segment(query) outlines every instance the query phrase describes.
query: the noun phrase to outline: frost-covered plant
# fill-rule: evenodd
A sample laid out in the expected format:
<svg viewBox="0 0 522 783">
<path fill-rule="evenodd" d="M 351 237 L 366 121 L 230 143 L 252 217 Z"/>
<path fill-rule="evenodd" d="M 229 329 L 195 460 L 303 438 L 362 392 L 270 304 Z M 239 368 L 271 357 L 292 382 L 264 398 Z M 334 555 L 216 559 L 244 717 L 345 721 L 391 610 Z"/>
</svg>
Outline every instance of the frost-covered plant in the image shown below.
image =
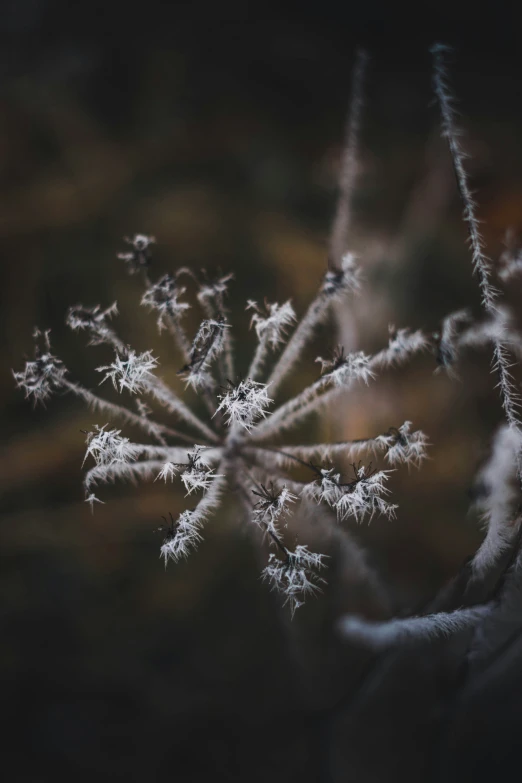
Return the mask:
<svg viewBox="0 0 522 783">
<path fill-rule="evenodd" d="M 463 217 L 467 226 L 472 256 L 473 270 L 478 279 L 484 309 L 489 316 L 496 317 L 498 292 L 492 283 L 492 266 L 485 253 L 483 240 L 480 231 L 473 194 L 470 189 L 464 161 L 466 156 L 460 141 L 460 132 L 457 124 L 453 97 L 448 85 L 446 59 L 448 48 L 442 45 L 437 45 L 432 48 L 434 63 L 434 71 L 433 86 L 440 110 L 442 133 L 448 143 L 458 186 L 463 205 Z M 515 427 L 519 426 L 517 411 L 520 406 L 519 395 L 515 388 L 510 370 L 510 364 L 507 345 L 501 338 L 493 339 L 493 364 L 498 376 L 504 410 L 508 423 Z"/>
<path fill-rule="evenodd" d="M 322 582 L 315 571 L 324 565 L 324 557 L 301 544 L 290 547 L 285 541 L 288 519 L 297 501 L 327 505 L 335 510 L 339 521 L 372 519 L 376 514 L 392 519 L 397 507 L 387 500 L 390 469 L 376 469 L 368 459 L 382 456 L 392 468 L 402 464 L 419 466 L 426 453 L 427 437 L 407 422 L 380 435 L 361 441 L 280 447 L 280 434 L 344 393 L 355 383 L 370 384 L 382 370 L 404 361 L 431 345 L 432 337 L 421 332 L 393 331 L 385 348 L 373 355 L 336 349 L 331 360 L 319 359 L 322 369 L 318 379 L 291 399 L 281 401 L 280 386 L 302 357 L 304 348 L 317 327 L 327 321 L 332 305 L 360 289 L 358 269 L 351 253 L 344 256 L 339 267 L 326 273 L 317 294 L 300 323 L 287 335 L 296 319 L 291 303 L 258 305 L 249 300 L 257 344 L 250 367 L 243 376 L 228 377 L 232 365 L 230 325 L 223 303 L 231 277 L 214 280 L 193 276 L 198 285 L 197 296 L 205 317 L 191 342 L 188 338 L 181 318 L 189 306 L 177 282 L 186 269 L 152 284 L 149 279 L 150 252 L 143 258 L 144 235 L 138 235 L 137 259 L 124 257 L 133 272 L 146 267 L 144 305 L 159 313 L 158 330 L 170 330 L 181 352 L 179 376 L 196 389 L 208 408 L 205 416 L 195 412 L 158 375 L 159 360 L 149 351 L 138 352 L 125 344 L 109 322 L 117 308 L 71 308 L 67 321 L 72 328 L 87 331 L 91 344 L 107 343 L 116 351 L 113 362 L 98 367 L 103 383 L 110 381 L 117 392 L 137 398 L 140 404 L 136 413 L 125 406 L 114 405 L 71 380 L 64 365 L 52 355 L 47 335 L 44 352 L 37 348 L 36 358 L 14 377 L 27 395 L 43 401 L 55 390 L 71 391 L 113 419 L 119 418 L 141 428 L 155 442 L 135 444 L 107 422 L 87 433 L 86 457 L 95 461 L 83 480 L 88 503 L 100 502 L 95 489 L 100 483 L 122 479 L 152 478 L 164 481 L 180 480 L 188 496 L 199 495 L 200 501 L 172 523 L 160 552 L 166 562 L 187 556 L 202 541 L 204 522 L 218 508 L 226 488 L 237 496 L 274 551 L 263 574 L 294 611 L 309 593 L 316 592 Z M 182 430 L 167 427 L 153 420 L 145 396 L 166 409 Z M 331 460 L 356 454 L 360 458 L 347 473 L 331 464 Z"/>
<path fill-rule="evenodd" d="M 327 270 L 309 307 L 298 322 L 292 304 L 247 301 L 257 341 L 249 367 L 242 373 L 235 370 L 231 324 L 225 302 L 232 275 L 216 278 L 182 267 L 154 282 L 150 278 L 153 238 L 141 233 L 125 240 L 130 248 L 120 255 L 131 274 L 141 273 L 146 288 L 140 303 L 155 313 L 159 332 L 169 331 L 179 352 L 179 377 L 198 395 L 195 409 L 157 374 L 161 362 L 148 350 L 137 352 L 120 338 L 111 323 L 118 307 L 71 307 L 66 320 L 71 329 L 86 331 L 92 345 L 107 344 L 115 351 L 112 363 L 97 368 L 118 392 L 135 398 L 136 410 L 109 402 L 71 379 L 64 364 L 52 354 L 48 334 L 36 332 L 35 358 L 14 375 L 17 383 L 34 402 L 45 402 L 55 391 L 72 392 L 105 417 L 141 429 L 149 442 L 132 442 L 110 423 L 97 424 L 87 435 L 86 456 L 95 461 L 84 478 L 86 501 L 95 506 L 97 485 L 119 479 L 180 481 L 188 495 L 200 499 L 170 522 L 160 553 L 166 564 L 186 557 L 202 542 L 206 521 L 219 507 L 226 493 L 238 499 L 255 532 L 261 531 L 271 551 L 262 575 L 295 612 L 307 596 L 320 590 L 325 555 L 309 551 L 307 544 L 289 544 L 287 528 L 292 509 L 300 502 L 334 509 L 339 525 L 373 519 L 377 515 L 393 521 L 397 510 L 387 485 L 391 472 L 401 465 L 419 467 L 426 456 L 427 436 L 407 421 L 380 434 L 358 440 L 296 445 L 281 444 L 284 432 L 303 423 L 309 415 L 323 411 L 357 384 L 372 384 L 381 372 L 402 364 L 429 349 L 440 367 L 454 374 L 461 350 L 471 345 L 491 342 L 508 429 L 500 433 L 489 467 L 483 470 L 489 494 L 483 510 L 490 531 L 473 565 L 475 576 L 512 540 L 505 528 L 512 500 L 508 480 L 498 481 L 499 464 L 520 474 L 520 430 L 517 411 L 518 400 L 510 373 L 506 349 L 520 343 L 491 283 L 492 271 L 484 252 L 467 180 L 441 49 L 435 49 L 435 87 L 459 185 L 487 319 L 477 324 L 465 310 L 447 315 L 437 333 L 391 327 L 383 348 L 372 354 L 333 345 L 330 357 L 317 359 L 321 366 L 319 378 L 286 400 L 281 390 L 295 367 L 306 361 L 305 349 L 319 326 L 327 324 L 334 308 L 362 290 L 358 259 L 346 249 L 347 211 L 356 173 L 355 164 L 365 57 L 359 57 L 354 76 L 352 114 L 347 133 L 348 142 L 342 166 L 340 204 L 334 223 Z M 482 613 L 457 609 L 455 614 L 441 616 L 439 626 L 435 614 L 381 630 L 345 623 L 343 630 L 364 639 L 376 633 L 387 644 L 394 638 L 437 635 L 474 622 Z M 192 305 L 186 298 L 185 277 L 196 285 L 196 299 L 203 316 L 195 335 L 190 339 L 184 319 Z M 144 398 L 166 410 L 176 427 L 157 422 Z"/>
</svg>

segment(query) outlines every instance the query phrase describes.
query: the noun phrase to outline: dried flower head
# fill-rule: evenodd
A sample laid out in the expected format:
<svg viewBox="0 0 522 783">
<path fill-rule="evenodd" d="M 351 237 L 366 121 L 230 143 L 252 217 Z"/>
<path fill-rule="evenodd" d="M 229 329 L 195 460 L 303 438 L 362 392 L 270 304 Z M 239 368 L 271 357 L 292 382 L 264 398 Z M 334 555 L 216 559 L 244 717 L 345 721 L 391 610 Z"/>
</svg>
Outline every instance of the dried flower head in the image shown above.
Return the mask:
<svg viewBox="0 0 522 783">
<path fill-rule="evenodd" d="M 117 463 L 127 463 L 133 461 L 136 457 L 138 453 L 138 447 L 131 443 L 129 439 L 121 436 L 121 430 L 111 429 L 107 429 L 107 424 L 100 427 L 95 424 L 94 431 L 87 433 L 87 446 L 84 463 L 88 456 L 92 456 L 97 466 L 107 467 Z"/>
<path fill-rule="evenodd" d="M 396 506 L 388 502 L 388 470 L 373 469 L 370 464 L 358 462 L 346 478 L 328 463 L 331 458 L 355 452 L 382 453 L 391 465 L 419 464 L 425 455 L 426 437 L 420 432 L 412 432 L 410 423 L 365 441 L 282 447 L 271 445 L 285 429 L 299 423 L 357 382 L 370 383 L 380 370 L 423 350 L 429 339 L 422 333 L 394 332 L 388 345 L 373 356 L 337 348 L 331 360 L 320 359 L 323 371 L 320 377 L 296 396 L 281 402 L 278 387 L 300 358 L 316 327 L 327 319 L 331 304 L 359 288 L 359 279 L 353 256 L 347 255 L 338 270 L 327 272 L 315 298 L 301 322 L 287 335 L 296 320 L 291 304 L 265 303 L 263 308 L 249 301 L 258 344 L 247 374 L 232 381 L 228 371 L 233 367 L 230 326 L 223 308 L 230 275 L 210 282 L 208 276 L 192 276 L 199 286 L 196 297 L 206 315 L 192 340 L 186 334 L 181 317 L 190 305 L 179 300 L 184 291 L 177 282 L 187 269 L 153 283 L 146 276 L 142 302 L 158 313 L 158 331 L 169 330 L 182 356 L 180 373 L 198 392 L 208 411 L 208 419 L 193 411 L 157 374 L 158 360 L 150 351 L 138 352 L 128 347 L 109 323 L 117 308 L 71 308 L 67 320 L 69 327 L 88 331 L 92 343 L 104 342 L 112 346 L 116 356 L 111 363 L 98 368 L 120 393 L 140 394 L 164 406 L 185 429 L 172 429 L 154 421 L 152 408 L 139 398 L 137 413 L 106 401 L 67 379 L 64 365 L 47 351 L 15 376 L 19 384 L 46 396 L 56 389 L 70 390 L 98 409 L 141 428 L 155 443 L 134 443 L 106 423 L 87 434 L 86 456 L 95 461 L 85 478 L 86 500 L 93 506 L 100 501 L 93 490 L 98 484 L 119 479 L 151 478 L 164 481 L 180 481 L 187 495 L 198 495 L 199 503 L 173 520 L 160 551 L 165 563 L 185 557 L 201 542 L 205 520 L 217 507 L 227 485 L 237 494 L 255 526 L 261 529 L 268 544 L 276 549 L 263 575 L 286 599 L 294 612 L 308 594 L 316 592 L 322 582 L 315 572 L 323 566 L 323 556 L 311 552 L 304 546 L 288 547 L 284 540 L 291 509 L 299 500 L 331 506 L 341 522 L 351 518 L 358 522 L 376 515 L 393 518 Z M 131 243 L 138 256 L 135 264 L 143 265 L 142 253 L 150 249 L 139 234 Z M 269 356 L 282 347 L 269 374 L 261 381 Z M 292 469 L 302 472 L 304 466 L 309 475 L 308 482 L 297 478 Z M 187 452 L 183 444 L 192 444 Z"/>
<path fill-rule="evenodd" d="M 117 302 L 115 302 L 104 310 L 99 306 L 88 308 L 81 305 L 77 305 L 70 308 L 67 313 L 66 320 L 67 325 L 75 331 L 88 331 L 91 336 L 90 344 L 94 345 L 106 342 L 111 331 L 108 321 L 118 314 Z"/>
<path fill-rule="evenodd" d="M 13 372 L 17 386 L 24 390 L 26 398 L 32 399 L 34 404 L 43 403 L 63 384 L 67 370 L 61 361 L 51 353 L 49 331 L 41 332 L 35 328 L 33 335 L 35 341 L 34 354 L 34 360 L 26 362 L 25 368 L 19 372 Z"/>
<path fill-rule="evenodd" d="M 235 383 L 229 380 L 225 393 L 217 395 L 220 403 L 215 413 L 223 412 L 228 425 L 250 430 L 258 419 L 266 417 L 268 407 L 272 401 L 268 395 L 268 389 L 265 384 L 248 379 Z"/>
<path fill-rule="evenodd" d="M 263 308 L 249 301 L 258 344 L 247 374 L 233 381 L 228 371 L 233 367 L 230 326 L 223 306 L 231 276 L 210 280 L 207 275 L 192 275 L 198 286 L 196 297 L 205 315 L 192 341 L 185 332 L 181 317 L 189 305 L 179 300 L 184 291 L 177 282 L 187 269 L 154 282 L 145 277 L 146 290 L 141 302 L 158 313 L 158 331 L 168 330 L 173 337 L 182 357 L 180 374 L 197 390 L 208 411 L 207 419 L 189 408 L 180 396 L 157 375 L 159 361 L 150 351 L 138 352 L 126 345 L 108 320 L 116 313 L 116 304 L 107 309 L 78 307 L 70 309 L 66 320 L 71 329 L 88 331 L 92 343 L 111 344 L 116 355 L 111 363 L 97 368 L 119 393 L 138 394 L 137 413 L 104 400 L 66 377 L 66 367 L 50 353 L 49 346 L 15 378 L 31 394 L 42 397 L 58 389 L 71 391 L 96 408 L 139 427 L 153 439 L 154 443 L 132 443 L 120 430 L 105 424 L 88 433 L 86 455 L 95 462 L 85 476 L 86 499 L 92 507 L 100 501 L 93 490 L 98 484 L 119 479 L 179 481 L 187 495 L 198 495 L 199 503 L 172 522 L 160 552 L 166 562 L 187 556 L 202 540 L 204 521 L 217 508 L 226 486 L 232 488 L 248 511 L 254 530 L 260 528 L 267 543 L 277 549 L 264 574 L 295 611 L 307 594 L 317 590 L 321 581 L 314 572 L 323 566 L 322 555 L 310 552 L 305 545 L 289 548 L 284 540 L 292 506 L 301 498 L 306 502 L 324 503 L 336 510 L 339 520 L 372 518 L 376 513 L 391 518 L 396 508 L 385 499 L 389 492 L 385 485 L 389 471 L 372 469 L 370 465 L 354 464 L 353 474 L 343 480 L 339 471 L 327 466 L 330 444 L 284 449 L 271 445 L 285 428 L 297 423 L 358 381 L 367 384 L 375 378 L 378 369 L 394 362 L 397 351 L 389 348 L 373 356 L 337 349 L 331 360 L 321 360 L 324 374 L 296 396 L 281 403 L 277 388 L 298 360 L 317 325 L 325 321 L 332 303 L 358 288 L 358 276 L 353 256 L 347 255 L 338 271 L 329 271 L 303 319 L 288 337 L 296 318 L 291 304 L 265 303 Z M 357 450 L 385 454 L 392 465 L 418 463 L 424 456 L 425 437 L 420 433 L 412 433 L 408 423 L 359 445 Z M 153 410 L 140 396 L 162 405 L 185 429 L 181 430 L 155 423 Z M 136 258 L 128 271 L 134 272 L 151 245 L 141 234 L 131 241 Z M 425 343 L 416 336 L 412 346 L 409 332 L 400 347 L 406 357 Z M 299 457 L 299 448 L 312 448 L 319 465 Z M 270 355 L 277 354 L 268 378 L 260 379 Z M 352 452 L 354 443 L 337 444 L 334 455 Z M 298 480 L 292 470 L 302 471 L 303 465 L 309 474 L 309 481 Z"/>
<path fill-rule="evenodd" d="M 169 322 L 173 320 L 176 321 L 181 318 L 190 307 L 190 304 L 180 301 L 180 297 L 186 292 L 186 288 L 178 286 L 177 282 L 172 275 L 166 274 L 155 283 L 147 288 L 141 300 L 141 304 L 150 308 L 158 313 L 157 322 L 158 328 L 160 332 L 164 329 L 169 327 Z"/>
<path fill-rule="evenodd" d="M 255 326 L 256 333 L 259 340 L 265 340 L 270 347 L 274 350 L 283 342 L 288 329 L 295 322 L 296 316 L 290 301 L 288 301 L 282 305 L 275 303 L 269 303 L 265 300 L 263 308 L 253 300 L 249 300 L 246 308 L 255 310 L 251 320 L 251 326 Z"/>
<path fill-rule="evenodd" d="M 326 297 L 340 297 L 349 292 L 358 292 L 361 287 L 361 272 L 354 253 L 347 253 L 342 256 L 340 264 L 338 268 L 332 268 L 328 270 L 324 278 L 321 291 Z"/>
<path fill-rule="evenodd" d="M 223 314 L 225 309 L 224 304 L 224 300 L 228 292 L 228 287 L 231 280 L 233 280 L 233 274 L 230 273 L 213 278 L 209 276 L 205 270 L 201 270 L 199 277 L 196 276 L 199 286 L 197 297 L 198 301 L 207 312 L 209 317 L 219 314 Z"/>
<path fill-rule="evenodd" d="M 428 444 L 426 435 L 421 431 L 411 431 L 412 423 L 407 421 L 398 428 L 391 427 L 385 435 L 379 436 L 379 440 L 386 446 L 386 453 L 385 457 L 390 465 L 405 464 L 420 467 L 421 462 L 427 457 L 426 453 Z"/>
<path fill-rule="evenodd" d="M 150 246 L 156 242 L 154 237 L 143 234 L 135 234 L 132 238 L 124 237 L 124 241 L 132 248 L 128 251 L 118 254 L 118 258 L 124 261 L 127 265 L 128 270 L 130 274 L 135 274 L 146 270 L 149 266 L 151 262 L 151 253 Z"/>
<path fill-rule="evenodd" d="M 271 584 L 272 588 L 285 596 L 285 603 L 289 603 L 292 614 L 301 606 L 308 595 L 316 593 L 324 580 L 318 576 L 317 571 L 324 567 L 324 555 L 311 552 L 303 545 L 298 545 L 293 552 L 285 549 L 282 552 L 282 557 L 271 552 L 268 563 L 261 576 Z"/>
<path fill-rule="evenodd" d="M 141 394 L 147 388 L 147 384 L 154 378 L 152 372 L 158 365 L 158 360 L 152 355 L 151 351 L 147 351 L 141 354 L 138 354 L 130 349 L 123 357 L 117 354 L 114 361 L 110 365 L 97 368 L 97 371 L 106 373 L 101 382 L 102 383 L 108 379 L 112 381 L 114 388 L 121 392 L 125 389 L 132 393 L 136 393 Z"/>
</svg>

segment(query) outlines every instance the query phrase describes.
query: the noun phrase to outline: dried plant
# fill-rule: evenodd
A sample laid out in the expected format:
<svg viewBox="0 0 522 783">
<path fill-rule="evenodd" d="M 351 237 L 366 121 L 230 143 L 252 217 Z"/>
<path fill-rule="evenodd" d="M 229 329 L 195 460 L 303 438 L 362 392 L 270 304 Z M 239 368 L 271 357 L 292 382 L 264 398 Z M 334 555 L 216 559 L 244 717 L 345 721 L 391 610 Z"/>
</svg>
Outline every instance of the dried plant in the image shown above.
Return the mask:
<svg viewBox="0 0 522 783">
<path fill-rule="evenodd" d="M 181 298 L 186 291 L 179 283 L 186 269 L 151 284 L 147 274 L 142 304 L 158 313 L 158 330 L 169 329 L 181 353 L 179 376 L 202 396 L 209 410 L 205 421 L 157 376 L 158 360 L 150 351 L 139 353 L 126 345 L 110 323 L 117 309 L 73 307 L 66 318 L 70 328 L 87 331 L 91 344 L 107 343 L 116 351 L 113 362 L 96 368 L 118 392 L 138 397 L 138 412 L 108 402 L 70 379 L 64 364 L 52 355 L 48 333 L 37 332 L 36 356 L 14 378 L 34 402 L 44 402 L 54 391 L 70 391 L 104 413 L 140 427 L 155 443 L 134 443 L 106 422 L 87 434 L 86 457 L 95 461 L 83 480 L 87 503 L 97 504 L 96 486 L 120 478 L 152 478 L 166 482 L 180 479 L 188 495 L 202 494 L 195 508 L 184 511 L 169 529 L 160 552 L 166 563 L 185 557 L 200 543 L 205 519 L 217 509 L 227 487 L 247 507 L 250 519 L 274 549 L 262 576 L 277 590 L 281 592 L 294 612 L 308 593 L 316 593 L 323 579 L 317 575 L 324 564 L 324 556 L 300 544 L 290 547 L 285 540 L 285 527 L 294 502 L 323 503 L 335 510 L 340 521 L 353 517 L 357 522 L 380 514 L 393 519 L 397 507 L 387 500 L 389 469 L 378 469 L 360 458 L 382 455 L 391 469 L 400 464 L 419 466 L 426 453 L 427 439 L 421 431 L 413 431 L 410 421 L 368 440 L 283 447 L 277 444 L 282 433 L 356 384 L 372 382 L 379 371 L 404 361 L 429 346 L 430 338 L 420 332 L 392 331 L 387 346 L 372 356 L 359 352 L 345 355 L 341 347 L 333 351 L 332 359 L 319 359 L 322 370 L 316 381 L 286 402 L 273 406 L 277 390 L 302 357 L 303 350 L 318 325 L 326 321 L 332 305 L 360 288 L 359 271 L 353 255 L 345 254 L 340 269 L 327 271 L 317 294 L 300 323 L 288 334 L 296 319 L 291 303 L 247 303 L 258 344 L 246 376 L 233 380 L 230 329 L 224 304 L 230 276 L 213 281 L 195 276 L 198 300 L 206 316 L 190 343 L 181 320 L 190 305 Z M 137 234 L 130 253 L 123 254 L 131 272 L 148 269 L 151 253 L 143 254 L 153 240 Z M 146 395 L 165 408 L 184 429 L 183 433 L 154 421 L 143 399 Z M 332 466 L 331 460 L 341 456 L 355 455 L 358 460 L 346 476 Z M 309 476 L 299 480 L 293 468 Z M 282 345 L 277 361 L 272 359 Z"/>
<path fill-rule="evenodd" d="M 499 306 L 490 261 L 486 258 L 464 166 L 464 158 L 447 81 L 443 47 L 435 47 L 434 89 L 441 109 L 443 133 L 449 143 L 471 243 L 474 270 L 478 277 L 486 317 L 477 323 L 466 310 L 447 315 L 437 333 L 391 327 L 387 343 L 373 355 L 332 346 L 331 356 L 317 358 L 322 368 L 317 380 L 286 401 L 280 392 L 284 383 L 305 357 L 305 350 L 318 327 L 328 322 L 334 305 L 362 291 L 358 260 L 347 249 L 350 197 L 354 187 L 366 56 L 359 55 L 354 74 L 352 108 L 341 175 L 339 205 L 333 227 L 328 268 L 309 307 L 298 323 L 291 303 L 246 302 L 258 344 L 245 374 L 236 373 L 233 351 L 232 329 L 226 304 L 231 274 L 213 279 L 183 267 L 153 282 L 150 276 L 154 238 L 141 234 L 126 239 L 128 250 L 119 254 L 131 274 L 141 274 L 146 288 L 140 303 L 155 314 L 159 332 L 169 331 L 180 354 L 178 375 L 206 406 L 206 414 L 194 409 L 158 375 L 159 359 L 149 350 L 139 353 L 127 345 L 111 323 L 118 306 L 72 307 L 66 318 L 70 328 L 88 333 L 90 345 L 107 344 L 115 351 L 112 363 L 96 368 L 118 391 L 135 397 L 136 410 L 109 402 L 70 378 L 66 366 L 52 354 L 48 332 L 35 331 L 35 358 L 13 377 L 29 399 L 44 403 L 54 392 L 71 392 L 110 420 L 87 433 L 86 457 L 94 462 L 84 477 L 86 501 L 94 508 L 98 484 L 123 479 L 181 480 L 187 496 L 200 495 L 195 506 L 184 511 L 167 527 L 160 554 L 166 563 L 187 557 L 202 541 L 205 523 L 231 492 L 271 551 L 262 576 L 294 612 L 309 594 L 316 594 L 324 580 L 325 556 L 289 540 L 288 520 L 298 503 L 327 506 L 335 511 L 339 526 L 351 519 L 359 523 L 378 515 L 393 520 L 398 506 L 390 501 L 389 474 L 400 465 L 419 467 L 425 457 L 429 439 L 408 420 L 380 434 L 353 441 L 292 445 L 281 444 L 283 434 L 345 395 L 356 384 L 372 384 L 379 373 L 406 362 L 422 352 L 432 351 L 435 366 L 454 374 L 462 351 L 469 346 L 491 343 L 507 425 L 498 432 L 490 462 L 483 468 L 482 481 L 487 490 L 482 500 L 488 533 L 472 564 L 470 579 L 480 579 L 515 538 L 512 477 L 520 474 L 521 440 L 518 413 L 519 400 L 510 371 L 508 350 L 522 345 L 506 309 Z M 464 606 L 381 625 L 350 617 L 342 622 L 342 633 L 381 646 L 405 638 L 429 638 L 477 624 L 489 610 L 488 604 L 477 608 Z M 189 282 L 204 317 L 192 340 L 183 321 L 192 303 L 186 300 Z M 111 423 L 116 420 L 140 428 L 150 442 L 133 442 Z M 144 398 L 166 409 L 175 427 L 157 422 Z M 518 256 L 503 265 L 503 276 L 518 272 Z M 342 470 L 347 458 L 353 461 L 348 472 Z"/>
</svg>

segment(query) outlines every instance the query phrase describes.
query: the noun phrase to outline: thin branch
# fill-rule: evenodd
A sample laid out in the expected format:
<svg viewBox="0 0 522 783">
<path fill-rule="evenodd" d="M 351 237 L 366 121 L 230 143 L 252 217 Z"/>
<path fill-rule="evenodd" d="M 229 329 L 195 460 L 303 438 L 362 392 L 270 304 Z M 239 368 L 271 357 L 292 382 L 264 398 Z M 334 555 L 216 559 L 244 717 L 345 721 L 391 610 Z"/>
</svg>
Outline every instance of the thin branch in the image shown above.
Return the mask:
<svg viewBox="0 0 522 783">
<path fill-rule="evenodd" d="M 433 83 L 441 114 L 442 124 L 442 134 L 447 140 L 452 160 L 458 189 L 463 206 L 463 217 L 467 227 L 472 254 L 473 268 L 478 277 L 483 306 L 488 314 L 494 315 L 496 310 L 495 304 L 498 294 L 491 282 L 491 264 L 484 251 L 484 242 L 479 229 L 479 221 L 476 215 L 476 206 L 468 182 L 468 177 L 464 163 L 466 155 L 459 140 L 461 132 L 456 122 L 456 115 L 454 107 L 454 99 L 448 83 L 448 73 L 446 58 L 449 48 L 441 44 L 436 44 L 432 49 L 434 61 Z M 506 346 L 499 340 L 495 340 L 493 352 L 493 366 L 499 377 L 499 385 L 504 411 L 509 425 L 518 429 L 521 427 L 518 412 L 521 403 L 510 372 L 510 366 Z"/>
<path fill-rule="evenodd" d="M 268 452 L 277 456 L 282 457 L 281 464 L 286 465 L 289 463 L 296 463 L 311 470 L 316 476 L 320 477 L 321 473 L 320 469 L 309 462 L 289 452 L 291 451 L 291 447 L 284 451 L 274 447 L 264 446 L 253 446 L 244 448 L 246 452 Z"/>
<path fill-rule="evenodd" d="M 114 482 L 118 479 L 127 479 L 134 483 L 139 478 L 143 480 L 147 480 L 158 474 L 166 462 L 163 460 L 145 460 L 134 462 L 115 462 L 110 465 L 97 465 L 87 471 L 84 477 L 84 488 L 87 493 L 91 492 L 93 487 L 101 483 L 109 483 Z"/>
<path fill-rule="evenodd" d="M 328 264 L 331 270 L 341 270 L 341 260 L 348 247 L 348 236 L 351 220 L 352 199 L 358 172 L 359 142 L 362 112 L 364 100 L 364 82 L 369 58 L 366 51 L 358 49 L 352 75 L 351 94 L 351 100 L 348 119 L 346 127 L 345 140 L 340 167 L 339 182 L 339 193 L 336 210 L 331 232 Z"/>
<path fill-rule="evenodd" d="M 197 429 L 207 440 L 218 443 L 219 439 L 215 433 L 202 421 L 191 410 L 163 381 L 155 377 L 153 381 L 144 381 L 145 390 L 149 392 L 160 404 L 172 413 L 176 414 L 188 424 Z"/>
<path fill-rule="evenodd" d="M 63 378 L 62 384 L 63 388 L 79 397 L 90 406 L 94 410 L 98 410 L 104 412 L 121 419 L 127 423 L 134 425 L 138 427 L 157 439 L 160 443 L 165 444 L 165 438 L 168 436 L 181 440 L 194 446 L 194 437 L 167 426 L 152 421 L 146 417 L 138 415 L 124 407 L 110 402 L 100 397 L 83 386 Z"/>
<path fill-rule="evenodd" d="M 259 340 L 249 368 L 246 377 L 254 381 L 258 378 L 269 353 L 269 334 L 262 336 Z"/>
<path fill-rule="evenodd" d="M 319 458 L 324 461 L 340 457 L 357 456 L 362 453 L 369 452 L 374 454 L 387 450 L 390 444 L 386 442 L 386 436 L 377 436 L 373 438 L 327 443 L 319 443 L 307 445 L 296 445 L 286 446 L 284 451 L 264 445 L 262 446 L 256 444 L 246 449 L 266 451 L 274 454 L 274 458 L 283 468 L 295 461 L 303 462 L 307 465 L 315 458 Z"/>
<path fill-rule="evenodd" d="M 475 607 L 460 609 L 450 612 L 440 612 L 428 615 L 398 619 L 382 622 L 373 622 L 349 615 L 342 619 L 339 625 L 339 629 L 342 635 L 351 640 L 358 640 L 374 648 L 379 649 L 390 647 L 402 642 L 428 641 L 443 637 L 448 637 L 473 627 L 491 611 L 491 605 L 484 605 Z"/>
</svg>

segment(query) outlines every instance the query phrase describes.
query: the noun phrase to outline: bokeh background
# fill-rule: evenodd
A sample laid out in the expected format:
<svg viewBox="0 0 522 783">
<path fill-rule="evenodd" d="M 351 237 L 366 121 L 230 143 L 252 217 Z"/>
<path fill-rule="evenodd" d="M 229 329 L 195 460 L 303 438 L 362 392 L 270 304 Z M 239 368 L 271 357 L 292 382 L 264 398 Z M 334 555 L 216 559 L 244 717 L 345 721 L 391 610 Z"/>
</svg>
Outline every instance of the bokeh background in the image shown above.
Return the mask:
<svg viewBox="0 0 522 783">
<path fill-rule="evenodd" d="M 477 547 L 481 536 L 476 516 L 468 511 L 473 477 L 501 414 L 486 352 L 466 358 L 457 381 L 435 373 L 431 355 L 349 397 L 335 410 L 335 420 L 312 421 L 296 438 L 365 437 L 409 419 L 429 434 L 431 459 L 420 472 L 399 471 L 391 480 L 400 511 L 397 522 L 375 519 L 370 527 L 346 527 L 383 579 L 379 586 L 349 548 L 340 554 L 332 534 L 303 519 L 302 539 L 333 555 L 326 592 L 299 611 L 293 623 L 259 579 L 259 554 L 232 503 L 209 525 L 205 543 L 187 563 L 164 570 L 158 558 L 161 515 L 183 509 L 182 494 L 169 486 L 108 487 L 93 517 L 82 499 L 83 430 L 103 421 L 70 397 L 51 400 L 46 409 L 33 410 L 14 387 L 12 373 L 32 351 L 32 327 L 51 328 L 54 350 L 81 381 L 92 388 L 108 353 L 67 332 L 63 319 L 68 305 L 119 302 L 118 329 L 136 349 L 155 348 L 165 377 L 174 380 L 179 363 L 139 303 L 141 288 L 116 258 L 122 236 L 144 231 L 157 237 L 153 271 L 159 275 L 182 264 L 234 272 L 231 303 L 240 360 L 245 365 L 254 342 L 242 309 L 245 298 L 291 299 L 302 313 L 324 271 L 355 48 L 362 43 L 371 53 L 350 247 L 360 256 L 366 282 L 362 297 L 338 314 L 343 342 L 370 350 L 386 341 L 388 323 L 434 329 L 448 310 L 478 304 L 450 162 L 438 133 L 430 83 L 429 45 L 438 38 L 456 46 L 453 75 L 465 126 L 470 172 L 490 257 L 499 257 L 506 228 L 522 229 L 521 69 L 517 39 L 521 12 L 501 6 L 478 18 L 472 5 L 423 3 L 423 18 L 379 2 L 336 9 L 225 3 L 70 4 L 62 0 L 5 0 L 2 7 L 0 146 L 1 330 L 0 416 L 1 676 L 4 714 L 9 720 L 5 760 L 9 781 L 92 780 L 266 781 L 323 780 L 329 743 L 329 713 L 367 664 L 363 652 L 339 644 L 334 632 L 336 618 L 346 610 L 376 616 L 423 604 Z M 296 389 L 316 376 L 315 356 L 333 345 L 333 325 L 318 336 L 292 381 Z"/>
</svg>

